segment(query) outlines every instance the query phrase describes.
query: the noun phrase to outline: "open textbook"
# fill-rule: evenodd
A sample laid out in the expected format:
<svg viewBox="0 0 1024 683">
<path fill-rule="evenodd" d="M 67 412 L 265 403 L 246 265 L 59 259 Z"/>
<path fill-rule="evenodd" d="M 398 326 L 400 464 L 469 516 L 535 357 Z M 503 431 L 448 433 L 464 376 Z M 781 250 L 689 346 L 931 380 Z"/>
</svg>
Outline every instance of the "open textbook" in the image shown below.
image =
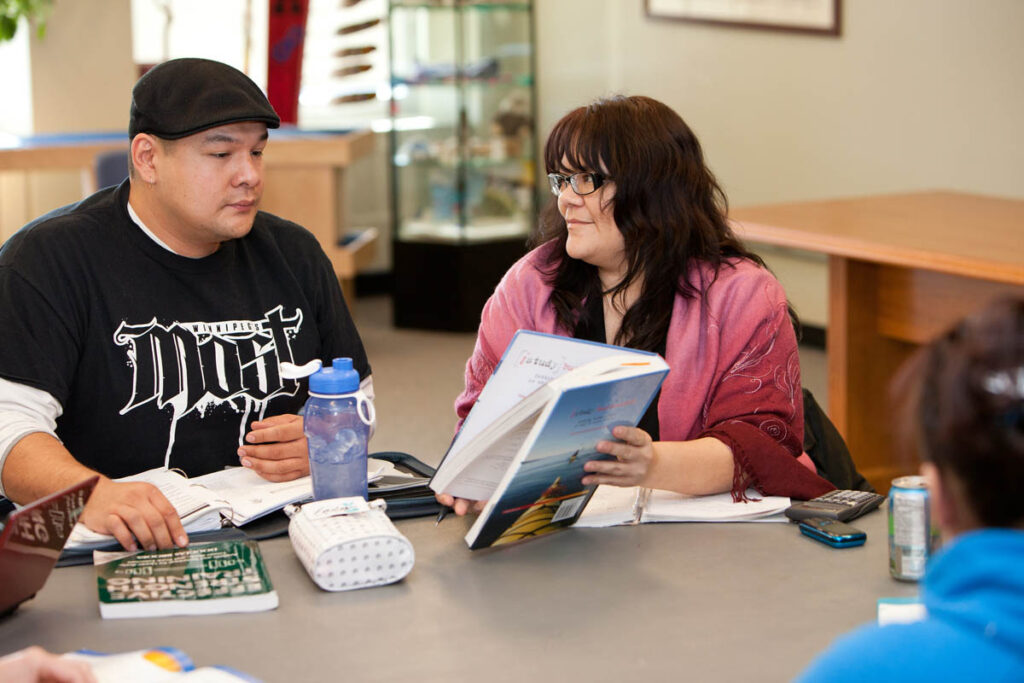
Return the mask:
<svg viewBox="0 0 1024 683">
<path fill-rule="evenodd" d="M 313 496 L 311 478 L 307 476 L 285 482 L 269 482 L 248 468 L 233 467 L 189 479 L 179 471 L 157 468 L 116 480 L 148 482 L 159 488 L 177 512 L 187 533 L 197 533 L 221 528 L 225 520 L 236 526 L 241 526 L 282 508 L 287 504 L 310 500 Z M 92 531 L 79 522 L 73 530 L 65 549 L 73 552 L 119 546 L 112 536 Z M 381 471 L 369 472 L 369 481 L 380 479 Z"/>
<path fill-rule="evenodd" d="M 636 426 L 657 393 L 670 368 L 657 354 L 523 330 L 516 333 L 432 480 L 431 489 L 458 497 L 489 501 L 465 537 L 471 549 L 508 543 L 550 532 L 574 523 L 596 487 L 582 485 L 583 465 L 590 460 L 611 458 L 595 449 L 600 440 L 612 440 L 611 429 L 618 425 Z"/>
<path fill-rule="evenodd" d="M 768 521 L 789 522 L 783 513 L 791 505 L 790 497 L 764 496 L 751 489 L 747 491 L 747 502 L 734 502 L 731 493 L 701 496 L 693 496 L 661 490 L 654 490 L 636 487 L 620 487 L 604 486 L 597 491 L 575 525 L 581 527 L 600 527 L 653 522 L 759 522 Z"/>
</svg>

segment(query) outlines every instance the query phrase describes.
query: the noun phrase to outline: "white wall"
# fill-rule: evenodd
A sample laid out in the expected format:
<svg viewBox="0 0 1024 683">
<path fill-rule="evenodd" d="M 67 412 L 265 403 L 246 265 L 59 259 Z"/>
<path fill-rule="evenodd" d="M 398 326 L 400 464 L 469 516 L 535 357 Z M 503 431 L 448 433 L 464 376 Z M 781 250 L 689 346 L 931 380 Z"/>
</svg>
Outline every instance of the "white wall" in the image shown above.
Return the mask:
<svg viewBox="0 0 1024 683">
<path fill-rule="evenodd" d="M 266 54 L 268 0 L 251 0 L 251 17 L 245 14 L 246 0 L 167 0 L 171 15 L 170 27 L 166 27 L 166 15 L 162 9 L 163 2 L 158 3 L 151 0 L 130 0 L 132 50 L 135 61 L 141 64 L 156 64 L 171 58 L 186 56 L 201 57 L 221 61 L 244 71 L 265 90 L 266 78 L 266 60 L 261 58 Z M 245 34 L 248 29 L 250 37 L 250 53 L 246 54 Z"/>
<path fill-rule="evenodd" d="M 674 107 L 700 136 L 708 160 L 734 205 L 942 188 L 1024 198 L 1024 142 L 1019 130 L 1024 117 L 1024 1 L 904 0 L 849 0 L 843 3 L 842 36 L 835 38 L 692 24 L 646 18 L 641 0 L 540 0 L 537 4 L 541 137 L 566 110 L 610 92 L 651 95 Z M 822 260 L 809 256 L 786 260 L 766 253 L 804 318 L 813 323 L 824 323 L 825 271 Z"/>
</svg>

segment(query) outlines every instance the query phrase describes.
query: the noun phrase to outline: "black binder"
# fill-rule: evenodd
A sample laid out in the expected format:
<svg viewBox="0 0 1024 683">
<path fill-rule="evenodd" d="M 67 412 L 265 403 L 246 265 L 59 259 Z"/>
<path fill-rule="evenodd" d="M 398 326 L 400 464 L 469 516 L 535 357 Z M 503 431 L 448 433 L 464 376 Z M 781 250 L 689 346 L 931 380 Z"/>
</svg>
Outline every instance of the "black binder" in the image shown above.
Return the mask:
<svg viewBox="0 0 1024 683">
<path fill-rule="evenodd" d="M 386 512 L 391 519 L 400 519 L 439 514 L 440 506 L 436 499 L 434 493 L 429 487 L 429 482 L 436 469 L 409 454 L 401 452 L 379 452 L 370 454 L 370 458 L 386 461 L 392 464 L 398 470 L 408 473 L 423 481 L 407 482 L 400 488 L 396 488 L 397 477 L 387 477 L 369 486 L 369 496 L 371 500 L 381 498 L 387 501 Z"/>
</svg>

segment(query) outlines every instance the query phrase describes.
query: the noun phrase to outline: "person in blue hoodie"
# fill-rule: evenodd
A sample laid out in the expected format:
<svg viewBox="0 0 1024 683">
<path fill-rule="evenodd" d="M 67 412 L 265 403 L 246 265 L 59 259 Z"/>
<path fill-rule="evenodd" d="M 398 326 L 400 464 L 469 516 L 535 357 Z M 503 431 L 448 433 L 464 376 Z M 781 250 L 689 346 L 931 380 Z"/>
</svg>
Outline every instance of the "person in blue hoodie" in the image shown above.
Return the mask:
<svg viewBox="0 0 1024 683">
<path fill-rule="evenodd" d="M 1024 681 L 1024 299 L 1002 299 L 969 317 L 927 347 L 911 361 L 901 377 L 904 432 L 923 457 L 922 472 L 928 483 L 933 520 L 941 531 L 945 546 L 931 559 L 921 586 L 921 598 L 928 614 L 924 620 L 910 624 L 866 625 L 838 639 L 829 649 L 814 660 L 799 681 L 940 680 Z"/>
</svg>

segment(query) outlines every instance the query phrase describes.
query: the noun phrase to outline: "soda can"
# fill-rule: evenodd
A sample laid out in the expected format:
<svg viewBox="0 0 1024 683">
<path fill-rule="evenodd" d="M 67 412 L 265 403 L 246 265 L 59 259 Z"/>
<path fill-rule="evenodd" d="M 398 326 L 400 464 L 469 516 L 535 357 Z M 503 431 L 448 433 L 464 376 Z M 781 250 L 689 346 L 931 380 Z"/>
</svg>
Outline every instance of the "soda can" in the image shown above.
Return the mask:
<svg viewBox="0 0 1024 683">
<path fill-rule="evenodd" d="M 932 528 L 928 493 L 924 478 L 920 476 L 905 476 L 893 480 L 890 490 L 888 504 L 889 561 L 891 576 L 900 581 L 919 581 L 924 575 L 927 562 L 933 551 L 935 536 Z"/>
</svg>

